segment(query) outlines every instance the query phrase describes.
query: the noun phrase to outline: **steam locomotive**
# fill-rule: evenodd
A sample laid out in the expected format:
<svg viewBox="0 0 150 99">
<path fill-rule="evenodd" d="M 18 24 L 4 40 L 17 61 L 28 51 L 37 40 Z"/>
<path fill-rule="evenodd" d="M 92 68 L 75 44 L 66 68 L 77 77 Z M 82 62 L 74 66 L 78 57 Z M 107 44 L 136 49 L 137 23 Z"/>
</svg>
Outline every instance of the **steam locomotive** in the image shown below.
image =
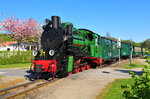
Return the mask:
<svg viewBox="0 0 150 99">
<path fill-rule="evenodd" d="M 117 46 L 117 41 L 111 40 L 107 38 L 101 36 L 89 30 L 85 29 L 76 29 L 73 25 L 72 23 L 61 23 L 60 18 L 59 16 L 53 16 L 52 15 L 51 20 L 47 19 L 45 21 L 45 25 L 43 26 L 43 30 L 44 30 L 41 36 L 41 48 L 37 50 L 33 51 L 33 56 L 35 56 L 35 58 L 32 63 L 31 68 L 32 73 L 33 73 L 35 78 L 43 78 L 45 79 L 59 77 L 64 77 L 73 73 L 77 73 L 81 71 L 83 71 L 87 69 L 94 68 L 101 65 L 101 64 L 113 59 L 118 59 L 118 56 L 119 50 Z M 138 49 L 139 50 L 135 50 L 136 47 L 134 45 L 123 43 L 121 43 L 121 57 L 129 57 L 131 50 L 131 49 L 135 49 L 132 51 L 133 55 L 140 55 L 144 52 L 143 51 L 141 47 L 137 47 Z"/>
</svg>

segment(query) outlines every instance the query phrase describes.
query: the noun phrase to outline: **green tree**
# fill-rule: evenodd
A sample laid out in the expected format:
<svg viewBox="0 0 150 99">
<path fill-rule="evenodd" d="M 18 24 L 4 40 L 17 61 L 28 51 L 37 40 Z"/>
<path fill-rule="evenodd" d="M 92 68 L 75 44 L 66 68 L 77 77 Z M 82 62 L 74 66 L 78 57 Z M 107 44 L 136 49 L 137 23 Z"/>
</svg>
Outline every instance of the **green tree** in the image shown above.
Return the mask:
<svg viewBox="0 0 150 99">
<path fill-rule="evenodd" d="M 130 44 L 130 43 L 136 46 L 141 46 L 142 44 L 143 43 L 138 43 L 133 41 L 127 40 L 123 40 L 122 42 Z"/>
<path fill-rule="evenodd" d="M 122 88 L 127 88 L 126 92 L 125 90 L 123 96 L 127 99 L 150 99 L 150 65 L 147 65 L 142 69 L 143 73 L 144 74 L 135 75 L 134 72 L 130 72 L 130 74 L 133 80 L 134 80 L 134 84 L 132 85 L 123 85 Z M 150 56 L 145 56 L 146 60 L 147 63 L 150 64 Z M 149 54 L 150 54 L 150 53 L 147 49 L 146 53 Z"/>
<path fill-rule="evenodd" d="M 143 48 L 144 47 L 150 49 L 150 39 L 148 39 L 146 40 L 142 43 Z"/>
<path fill-rule="evenodd" d="M 8 34 L 0 34 L 0 43 L 8 41 L 14 41 L 14 38 L 13 40 L 12 35 Z"/>
</svg>

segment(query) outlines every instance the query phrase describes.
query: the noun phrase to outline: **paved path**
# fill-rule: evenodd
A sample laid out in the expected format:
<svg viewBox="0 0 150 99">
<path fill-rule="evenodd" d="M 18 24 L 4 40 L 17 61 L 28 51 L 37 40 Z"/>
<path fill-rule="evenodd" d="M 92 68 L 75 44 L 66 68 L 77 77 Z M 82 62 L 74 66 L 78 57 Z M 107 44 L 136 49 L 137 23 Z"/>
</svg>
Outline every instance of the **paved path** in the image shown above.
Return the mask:
<svg viewBox="0 0 150 99">
<path fill-rule="evenodd" d="M 29 70 L 27 69 L 0 69 L 0 76 L 20 76 L 25 77 L 23 76 L 27 74 L 27 72 L 25 72 Z"/>
<path fill-rule="evenodd" d="M 103 88 L 105 88 L 106 85 L 111 82 L 118 78 L 130 78 L 130 76 L 127 69 L 112 68 L 108 67 L 110 68 L 93 69 L 78 73 L 68 77 L 64 78 L 62 81 L 55 84 L 51 84 L 38 90 L 36 94 L 32 96 L 31 96 L 27 98 L 36 99 L 96 99 L 97 96 Z M 142 69 L 135 69 L 136 73 L 141 73 L 140 70 Z M 40 93 L 42 94 L 37 94 Z"/>
</svg>

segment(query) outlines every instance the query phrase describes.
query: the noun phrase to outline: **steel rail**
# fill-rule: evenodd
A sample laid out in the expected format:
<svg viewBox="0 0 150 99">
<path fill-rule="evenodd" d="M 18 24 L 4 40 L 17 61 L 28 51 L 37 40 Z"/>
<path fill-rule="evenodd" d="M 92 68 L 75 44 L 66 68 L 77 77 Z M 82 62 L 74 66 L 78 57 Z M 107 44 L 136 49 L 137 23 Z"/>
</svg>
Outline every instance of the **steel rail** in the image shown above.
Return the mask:
<svg viewBox="0 0 150 99">
<path fill-rule="evenodd" d="M 39 81 L 38 79 L 38 81 L 34 81 L 25 83 L 11 87 L 6 88 L 2 89 L 0 89 L 0 96 L 2 92 L 3 93 L 4 93 L 8 91 L 16 89 L 22 87 L 26 87 L 35 83 Z"/>
<path fill-rule="evenodd" d="M 16 98 L 20 96 L 24 96 L 28 93 L 33 91 L 37 89 L 47 85 L 50 84 L 51 84 L 59 80 L 60 79 L 53 79 L 51 80 L 50 80 L 44 83 L 36 85 L 35 87 L 22 91 L 12 95 L 6 98 L 7 99 L 12 99 Z"/>
</svg>

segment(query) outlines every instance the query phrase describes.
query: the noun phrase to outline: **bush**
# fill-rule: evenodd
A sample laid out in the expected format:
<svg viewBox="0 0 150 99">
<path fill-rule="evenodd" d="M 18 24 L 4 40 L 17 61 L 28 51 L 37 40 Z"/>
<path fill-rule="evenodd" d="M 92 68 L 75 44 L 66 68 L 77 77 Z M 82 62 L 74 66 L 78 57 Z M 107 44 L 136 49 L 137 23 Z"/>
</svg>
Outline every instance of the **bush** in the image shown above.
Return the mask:
<svg viewBox="0 0 150 99">
<path fill-rule="evenodd" d="M 135 75 L 134 72 L 130 72 L 130 74 L 133 80 L 134 80 L 134 84 L 132 85 L 122 85 L 122 88 L 127 88 L 126 92 L 125 90 L 123 96 L 127 99 L 150 99 L 150 65 L 146 65 L 148 66 L 146 66 L 142 69 L 143 73 L 144 74 Z M 150 64 L 150 57 L 148 56 L 146 56 L 146 60 L 147 58 L 146 62 L 149 64 Z"/>
<path fill-rule="evenodd" d="M 33 58 L 32 53 L 32 51 L 0 51 L 0 64 L 4 65 L 5 64 L 9 64 L 24 63 L 31 62 Z"/>
</svg>

